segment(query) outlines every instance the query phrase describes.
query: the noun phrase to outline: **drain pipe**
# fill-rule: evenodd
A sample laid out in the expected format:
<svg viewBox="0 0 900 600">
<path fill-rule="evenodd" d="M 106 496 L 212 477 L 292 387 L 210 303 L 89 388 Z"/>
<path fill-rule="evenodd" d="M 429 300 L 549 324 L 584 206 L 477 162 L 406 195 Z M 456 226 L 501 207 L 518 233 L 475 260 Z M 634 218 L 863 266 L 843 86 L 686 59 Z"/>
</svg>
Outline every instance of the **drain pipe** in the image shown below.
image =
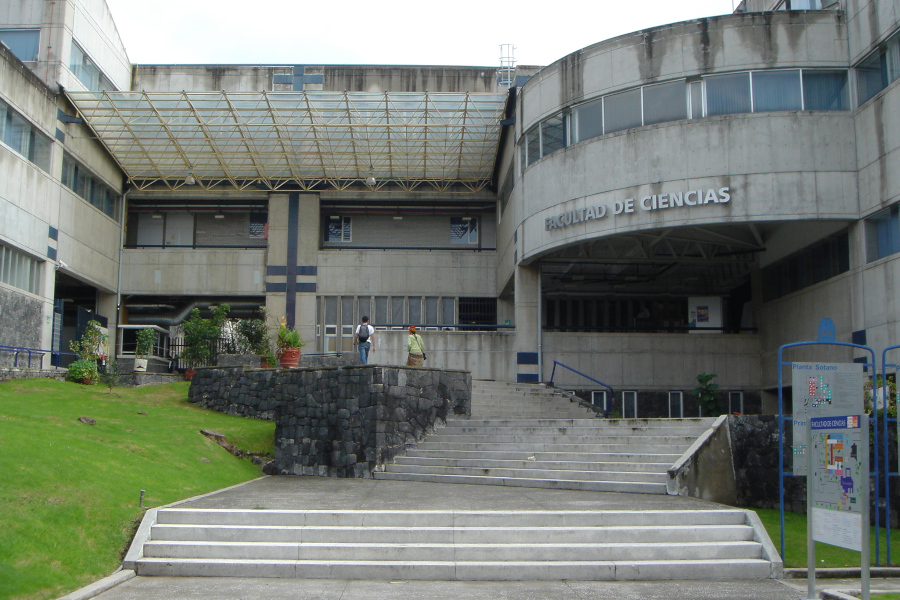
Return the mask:
<svg viewBox="0 0 900 600">
<path fill-rule="evenodd" d="M 120 231 L 119 254 L 116 295 L 116 318 L 115 341 L 114 350 L 117 357 L 121 348 L 116 348 L 115 346 L 119 346 L 119 325 L 121 325 L 121 286 L 122 266 L 124 254 L 125 217 L 126 213 L 127 197 L 130 190 L 126 189 L 123 195 L 120 214 Z"/>
<path fill-rule="evenodd" d="M 543 336 L 542 331 L 542 324 L 543 320 L 542 315 L 542 266 L 539 266 L 538 289 L 537 309 L 538 313 L 537 318 L 537 325 L 538 329 L 537 336 L 537 352 L 539 381 L 543 383 L 543 363 L 542 340 Z"/>
</svg>

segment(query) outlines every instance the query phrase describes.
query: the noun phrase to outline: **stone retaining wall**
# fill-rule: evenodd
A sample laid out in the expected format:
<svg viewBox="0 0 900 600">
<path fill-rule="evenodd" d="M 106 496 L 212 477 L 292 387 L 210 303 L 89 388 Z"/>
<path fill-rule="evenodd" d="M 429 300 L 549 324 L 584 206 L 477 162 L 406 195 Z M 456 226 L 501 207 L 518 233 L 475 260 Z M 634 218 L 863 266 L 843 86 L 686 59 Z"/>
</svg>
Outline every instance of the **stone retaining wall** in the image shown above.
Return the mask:
<svg viewBox="0 0 900 600">
<path fill-rule="evenodd" d="M 48 378 L 63 381 L 67 373 L 67 369 L 37 370 L 18 369 L 4 368 L 0 368 L 0 381 L 20 379 Z"/>
<path fill-rule="evenodd" d="M 198 369 L 191 383 L 188 400 L 203 407 L 230 414 L 276 421 L 275 442 L 275 472 L 282 474 L 331 476 L 336 477 L 369 477 L 375 469 L 391 460 L 450 416 L 465 418 L 471 415 L 471 376 L 469 372 L 371 365 L 367 366 L 286 370 L 271 370 L 235 368 Z"/>
</svg>

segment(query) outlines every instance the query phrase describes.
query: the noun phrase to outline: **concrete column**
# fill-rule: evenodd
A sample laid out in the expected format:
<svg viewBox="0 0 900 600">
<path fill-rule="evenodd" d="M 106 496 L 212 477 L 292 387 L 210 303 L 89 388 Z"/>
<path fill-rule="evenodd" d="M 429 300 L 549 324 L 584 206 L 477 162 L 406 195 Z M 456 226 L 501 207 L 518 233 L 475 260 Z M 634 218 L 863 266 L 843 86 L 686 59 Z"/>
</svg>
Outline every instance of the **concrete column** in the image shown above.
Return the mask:
<svg viewBox="0 0 900 600">
<path fill-rule="evenodd" d="M 296 328 L 307 344 L 314 343 L 316 320 L 316 290 L 319 225 L 319 194 L 302 194 L 298 192 L 271 194 L 269 198 L 268 225 L 268 247 L 266 271 L 266 303 L 270 316 L 277 321 L 285 315 L 288 326 Z"/>
<path fill-rule="evenodd" d="M 539 308 L 540 302 L 540 265 L 523 266 L 518 265 L 515 272 L 515 311 L 517 382 L 526 383 L 536 383 L 541 380 L 539 354 L 541 317 Z"/>
</svg>

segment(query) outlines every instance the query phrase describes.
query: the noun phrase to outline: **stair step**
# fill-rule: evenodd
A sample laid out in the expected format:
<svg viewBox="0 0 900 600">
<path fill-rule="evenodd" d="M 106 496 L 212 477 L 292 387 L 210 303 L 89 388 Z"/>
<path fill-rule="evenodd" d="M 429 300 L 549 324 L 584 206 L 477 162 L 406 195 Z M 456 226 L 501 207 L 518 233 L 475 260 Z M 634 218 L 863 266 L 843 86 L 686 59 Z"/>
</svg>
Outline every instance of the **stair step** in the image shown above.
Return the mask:
<svg viewBox="0 0 900 600">
<path fill-rule="evenodd" d="M 522 561 L 501 563 L 440 561 L 432 562 L 371 561 L 241 560 L 185 559 L 176 561 L 166 558 L 145 558 L 138 561 L 136 573 L 140 576 L 196 576 L 305 578 L 351 580 L 518 581 L 527 573 L 527 579 L 537 581 L 576 580 L 676 580 L 709 579 L 711 573 L 715 573 L 716 579 L 762 579 L 770 576 L 770 562 L 759 559 L 739 559 L 656 561 L 552 561 L 532 562 Z"/>
<path fill-rule="evenodd" d="M 518 487 L 530 487 L 548 489 L 561 489 L 603 492 L 628 493 L 666 494 L 666 482 L 659 483 L 624 481 L 601 481 L 528 478 L 477 476 L 471 475 L 415 474 L 387 471 L 374 473 L 372 478 L 380 480 L 411 481 L 442 483 L 488 485 L 500 485 Z"/>
<path fill-rule="evenodd" d="M 607 471 L 582 471 L 571 469 L 560 469 L 556 470 L 536 468 L 532 469 L 464 467 L 456 467 L 432 464 L 428 465 L 422 465 L 395 463 L 390 473 L 447 475 L 452 476 L 478 476 L 505 479 L 554 479 L 587 481 L 650 483 L 665 485 L 667 478 L 666 472 Z"/>
<path fill-rule="evenodd" d="M 276 543 L 390 543 L 394 544 L 437 543 L 481 544 L 502 542 L 512 544 L 520 544 L 535 540 L 536 534 L 541 541 L 570 544 L 653 543 L 699 543 L 719 541 L 752 541 L 753 529 L 745 524 L 701 524 L 670 526 L 614 526 L 524 527 L 504 526 L 482 527 L 330 526 L 268 526 L 164 524 L 153 526 L 153 541 L 259 542 Z"/>
<path fill-rule="evenodd" d="M 412 456 L 408 455 L 396 457 L 393 464 L 407 466 L 437 466 L 461 468 L 550 470 L 577 471 L 608 471 L 658 473 L 667 471 L 671 463 L 641 462 L 614 462 L 582 461 L 566 460 L 558 461 L 539 459 L 535 456 L 534 460 L 529 460 L 518 454 L 516 460 L 503 460 L 480 458 L 457 459 L 444 457 L 430 457 Z"/>
</svg>

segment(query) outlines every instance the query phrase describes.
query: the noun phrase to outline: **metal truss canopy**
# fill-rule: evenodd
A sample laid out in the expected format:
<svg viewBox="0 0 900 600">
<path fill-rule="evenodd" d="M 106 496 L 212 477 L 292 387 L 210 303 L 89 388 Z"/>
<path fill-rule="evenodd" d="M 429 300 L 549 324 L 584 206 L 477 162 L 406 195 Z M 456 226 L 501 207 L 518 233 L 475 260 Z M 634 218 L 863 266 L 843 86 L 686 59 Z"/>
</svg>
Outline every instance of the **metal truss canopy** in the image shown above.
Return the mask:
<svg viewBox="0 0 900 600">
<path fill-rule="evenodd" d="M 342 190 L 375 177 L 375 189 L 392 183 L 410 191 L 423 184 L 444 190 L 457 183 L 477 192 L 490 183 L 499 142 L 507 93 L 430 93 L 268 92 L 246 93 L 218 92 L 66 92 L 69 99 L 139 190 L 161 183 L 174 190 L 192 179 L 205 188 L 225 184 L 240 189 L 254 187 L 277 189 L 290 184 L 307 190 L 327 186 Z"/>
</svg>

